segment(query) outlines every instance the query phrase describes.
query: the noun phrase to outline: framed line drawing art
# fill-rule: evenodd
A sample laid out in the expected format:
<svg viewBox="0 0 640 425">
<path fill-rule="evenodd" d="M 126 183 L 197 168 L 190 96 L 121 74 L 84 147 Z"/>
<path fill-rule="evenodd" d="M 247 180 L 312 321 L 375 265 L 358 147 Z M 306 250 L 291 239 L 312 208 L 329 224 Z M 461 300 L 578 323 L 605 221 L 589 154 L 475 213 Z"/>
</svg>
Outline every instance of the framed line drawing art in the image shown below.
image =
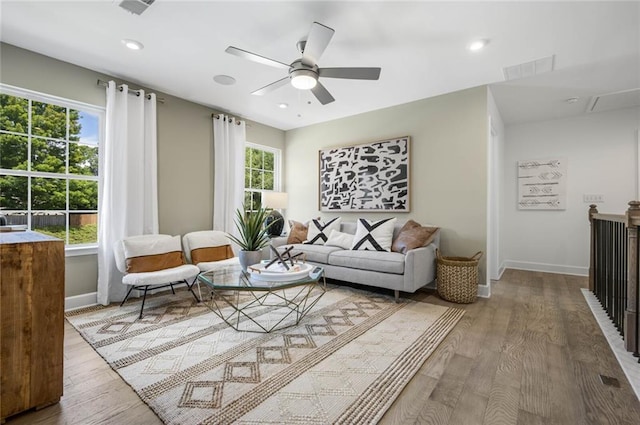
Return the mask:
<svg viewBox="0 0 640 425">
<path fill-rule="evenodd" d="M 567 158 L 548 158 L 550 159 L 527 160 L 518 161 L 518 209 L 523 210 L 566 210 L 566 204 Z"/>
<path fill-rule="evenodd" d="M 325 212 L 385 211 L 410 212 L 410 136 L 402 137 L 353 146 L 332 148 L 319 151 L 319 210 Z"/>
</svg>

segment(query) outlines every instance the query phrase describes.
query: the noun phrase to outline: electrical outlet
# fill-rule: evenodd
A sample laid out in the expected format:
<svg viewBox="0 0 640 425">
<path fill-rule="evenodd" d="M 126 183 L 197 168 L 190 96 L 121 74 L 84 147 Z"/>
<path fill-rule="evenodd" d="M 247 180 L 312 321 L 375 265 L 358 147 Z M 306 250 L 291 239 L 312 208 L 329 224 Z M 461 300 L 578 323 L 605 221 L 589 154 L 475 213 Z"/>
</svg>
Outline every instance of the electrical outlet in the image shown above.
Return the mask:
<svg viewBox="0 0 640 425">
<path fill-rule="evenodd" d="M 601 194 L 583 194 L 583 202 L 586 203 L 603 203 L 604 201 L 604 196 Z"/>
</svg>

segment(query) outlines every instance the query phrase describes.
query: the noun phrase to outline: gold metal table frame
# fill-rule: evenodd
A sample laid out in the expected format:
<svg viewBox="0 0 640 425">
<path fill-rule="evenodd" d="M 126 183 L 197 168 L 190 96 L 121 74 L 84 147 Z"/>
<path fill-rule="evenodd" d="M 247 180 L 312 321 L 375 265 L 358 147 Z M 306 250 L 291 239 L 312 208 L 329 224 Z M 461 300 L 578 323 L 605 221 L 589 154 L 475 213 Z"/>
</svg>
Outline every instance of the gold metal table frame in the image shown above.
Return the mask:
<svg viewBox="0 0 640 425">
<path fill-rule="evenodd" d="M 200 298 L 212 311 L 231 327 L 237 331 L 267 333 L 299 324 L 300 322 L 326 292 L 326 281 L 324 271 L 315 280 L 308 276 L 294 281 L 285 282 L 257 280 L 241 270 L 240 266 L 230 266 L 200 273 L 197 279 Z M 204 283 L 205 293 L 201 292 L 200 283 Z"/>
</svg>

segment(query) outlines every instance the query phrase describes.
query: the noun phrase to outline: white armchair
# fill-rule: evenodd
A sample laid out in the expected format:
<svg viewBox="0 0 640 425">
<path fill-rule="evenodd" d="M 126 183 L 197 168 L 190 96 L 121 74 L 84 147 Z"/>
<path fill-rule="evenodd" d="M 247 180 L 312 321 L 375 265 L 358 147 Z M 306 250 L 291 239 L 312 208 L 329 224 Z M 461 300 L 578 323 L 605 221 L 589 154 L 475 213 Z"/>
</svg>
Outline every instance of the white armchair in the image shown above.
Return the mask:
<svg viewBox="0 0 640 425">
<path fill-rule="evenodd" d="M 201 269 L 193 265 L 185 263 L 179 236 L 155 234 L 129 237 L 117 242 L 114 247 L 114 253 L 117 267 L 124 275 L 122 283 L 130 286 L 126 296 L 120 305 L 122 306 L 128 298 L 133 289 L 144 290 L 144 293 L 139 318 L 142 318 L 148 288 L 155 289 L 165 287 L 171 287 L 171 291 L 175 294 L 173 283 L 185 283 L 198 302 L 200 301 L 194 292 L 192 287 Z"/>
<path fill-rule="evenodd" d="M 200 271 L 207 271 L 228 266 L 239 265 L 239 260 L 234 253 L 230 241 L 225 232 L 212 230 L 190 232 L 183 236 L 183 245 L 185 254 L 187 261 L 197 266 Z"/>
</svg>

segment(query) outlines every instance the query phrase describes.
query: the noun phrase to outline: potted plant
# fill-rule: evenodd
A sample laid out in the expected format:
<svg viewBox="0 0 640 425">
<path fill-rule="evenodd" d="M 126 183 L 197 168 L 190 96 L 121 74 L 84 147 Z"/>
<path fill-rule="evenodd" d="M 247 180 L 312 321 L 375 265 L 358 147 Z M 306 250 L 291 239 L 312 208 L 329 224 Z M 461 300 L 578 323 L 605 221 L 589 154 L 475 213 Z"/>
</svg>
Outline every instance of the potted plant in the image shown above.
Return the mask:
<svg viewBox="0 0 640 425">
<path fill-rule="evenodd" d="M 260 207 L 256 210 L 252 211 L 247 211 L 246 205 L 243 205 L 242 209 L 237 209 L 236 214 L 235 223 L 239 236 L 228 234 L 228 237 L 240 247 L 239 258 L 242 269 L 246 271 L 248 266 L 259 263 L 262 258 L 262 254 L 261 249 L 269 245 L 270 241 L 268 230 L 272 223 L 265 225 L 265 221 L 270 212 L 268 209 Z"/>
</svg>

